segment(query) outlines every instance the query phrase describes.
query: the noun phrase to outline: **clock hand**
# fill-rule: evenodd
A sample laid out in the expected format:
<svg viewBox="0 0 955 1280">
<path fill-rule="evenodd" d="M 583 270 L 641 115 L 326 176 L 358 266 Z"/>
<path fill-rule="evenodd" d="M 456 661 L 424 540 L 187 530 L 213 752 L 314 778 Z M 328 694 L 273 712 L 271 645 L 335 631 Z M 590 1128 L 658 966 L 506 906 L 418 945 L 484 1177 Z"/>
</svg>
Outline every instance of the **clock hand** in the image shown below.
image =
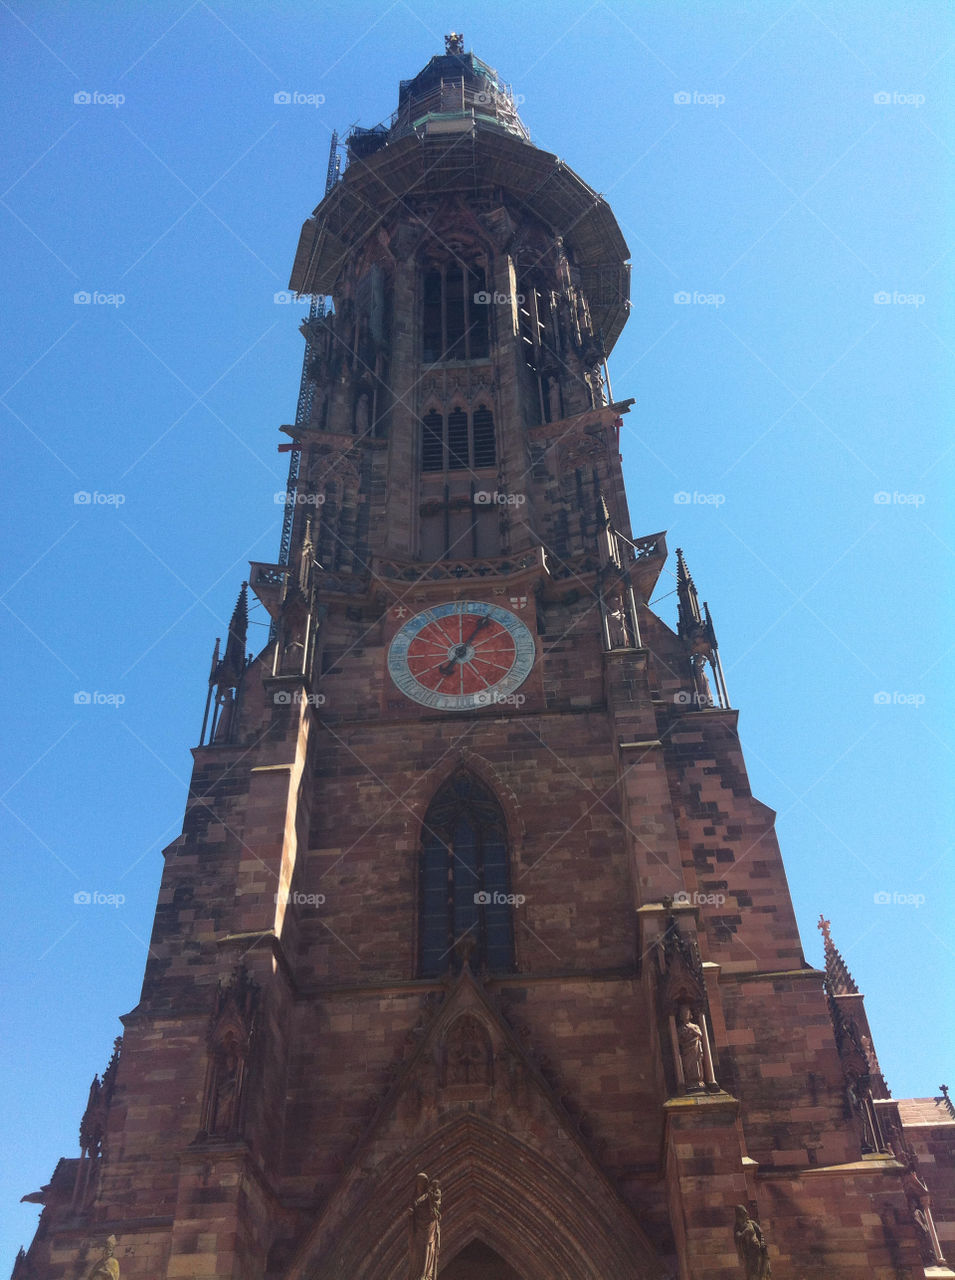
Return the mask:
<svg viewBox="0 0 955 1280">
<path fill-rule="evenodd" d="M 454 653 L 448 662 L 439 667 L 438 671 L 444 676 L 452 675 L 457 664 L 463 664 L 467 659 L 468 649 L 480 630 L 491 622 L 491 615 L 485 615 L 477 624 L 468 639 L 455 647 Z"/>
</svg>

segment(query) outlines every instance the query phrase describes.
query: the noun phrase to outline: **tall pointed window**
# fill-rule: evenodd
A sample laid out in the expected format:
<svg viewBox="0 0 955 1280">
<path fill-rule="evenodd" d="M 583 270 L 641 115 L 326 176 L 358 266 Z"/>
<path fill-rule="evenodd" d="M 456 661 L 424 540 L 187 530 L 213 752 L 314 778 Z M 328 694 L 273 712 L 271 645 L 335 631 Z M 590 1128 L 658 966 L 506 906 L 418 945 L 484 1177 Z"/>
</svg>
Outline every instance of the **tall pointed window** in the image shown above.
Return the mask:
<svg viewBox="0 0 955 1280">
<path fill-rule="evenodd" d="M 470 774 L 460 770 L 436 793 L 424 821 L 419 884 L 419 975 L 432 978 L 460 964 L 454 945 L 465 938 L 472 944 L 471 965 L 494 972 L 511 971 L 514 966 L 513 922 L 504 816 L 494 796 Z"/>
</svg>

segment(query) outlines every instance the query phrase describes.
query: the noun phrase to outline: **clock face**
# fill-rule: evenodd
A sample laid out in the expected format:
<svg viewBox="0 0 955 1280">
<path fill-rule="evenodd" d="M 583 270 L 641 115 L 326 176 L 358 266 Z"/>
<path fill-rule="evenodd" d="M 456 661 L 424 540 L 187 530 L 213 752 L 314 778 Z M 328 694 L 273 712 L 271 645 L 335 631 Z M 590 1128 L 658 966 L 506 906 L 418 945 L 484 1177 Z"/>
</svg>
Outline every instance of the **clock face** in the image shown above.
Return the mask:
<svg viewBox="0 0 955 1280">
<path fill-rule="evenodd" d="M 505 701 L 524 681 L 532 669 L 536 653 L 534 638 L 526 626 L 506 609 L 485 602 L 461 601 L 434 606 L 407 620 L 394 637 L 388 651 L 388 670 L 395 684 L 409 698 L 430 708 L 446 710 L 473 709 Z"/>
</svg>

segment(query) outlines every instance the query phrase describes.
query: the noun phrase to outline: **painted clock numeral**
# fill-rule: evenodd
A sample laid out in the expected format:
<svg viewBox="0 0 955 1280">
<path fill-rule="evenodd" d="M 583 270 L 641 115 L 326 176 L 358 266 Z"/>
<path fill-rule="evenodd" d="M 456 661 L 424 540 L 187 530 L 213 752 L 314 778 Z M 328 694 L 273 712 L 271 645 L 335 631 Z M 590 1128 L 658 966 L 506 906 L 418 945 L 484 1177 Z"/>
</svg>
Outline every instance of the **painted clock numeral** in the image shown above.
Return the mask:
<svg viewBox="0 0 955 1280">
<path fill-rule="evenodd" d="M 533 667 L 536 651 L 533 636 L 524 623 L 504 609 L 486 602 L 458 601 L 434 606 L 407 620 L 394 637 L 388 651 L 388 669 L 394 683 L 403 694 L 422 705 L 441 710 L 459 710 L 485 706 L 511 694 L 524 682 Z"/>
</svg>

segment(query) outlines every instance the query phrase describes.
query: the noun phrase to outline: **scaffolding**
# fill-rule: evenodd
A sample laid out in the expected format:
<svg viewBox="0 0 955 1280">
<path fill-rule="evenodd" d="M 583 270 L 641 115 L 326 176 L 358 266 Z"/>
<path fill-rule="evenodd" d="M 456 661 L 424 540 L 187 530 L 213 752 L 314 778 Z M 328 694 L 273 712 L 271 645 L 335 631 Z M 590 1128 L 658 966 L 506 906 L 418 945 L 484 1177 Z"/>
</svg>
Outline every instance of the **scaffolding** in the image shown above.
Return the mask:
<svg viewBox="0 0 955 1280">
<path fill-rule="evenodd" d="M 300 387 L 295 417 L 295 428 L 305 428 L 310 419 L 315 386 L 311 371 L 314 354 L 314 342 L 317 325 L 326 315 L 327 299 L 325 295 L 312 295 L 307 320 L 304 326 L 305 346 Z M 292 444 L 286 492 L 286 499 L 278 562 L 281 566 L 289 564 L 301 457 L 301 442 L 296 438 Z M 331 138 L 325 185 L 325 196 L 331 191 L 341 176 L 342 166 L 338 135 L 336 130 Z"/>
</svg>

